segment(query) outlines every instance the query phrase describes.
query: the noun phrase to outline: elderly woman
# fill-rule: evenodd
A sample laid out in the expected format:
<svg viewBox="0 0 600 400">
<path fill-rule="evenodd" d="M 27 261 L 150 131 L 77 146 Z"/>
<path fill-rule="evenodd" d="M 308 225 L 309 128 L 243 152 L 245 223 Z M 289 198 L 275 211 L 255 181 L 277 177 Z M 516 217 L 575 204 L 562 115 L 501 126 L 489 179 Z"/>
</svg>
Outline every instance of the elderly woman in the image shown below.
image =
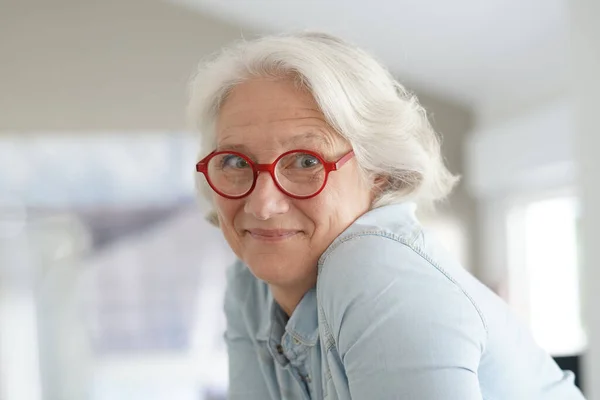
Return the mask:
<svg viewBox="0 0 600 400">
<path fill-rule="evenodd" d="M 268 37 L 241 43 L 218 54 L 211 62 L 203 65 L 193 82 L 189 109 L 202 135 L 202 156 L 197 165 L 198 181 L 214 206 L 214 218 L 239 261 L 229 269 L 225 302 L 230 381 L 229 398 L 246 400 L 285 399 L 462 399 L 527 400 L 536 399 L 582 399 L 570 372 L 562 372 L 511 313 L 506 304 L 452 259 L 432 237 L 425 233 L 415 217 L 415 204 L 429 205 L 446 197 L 457 180 L 443 164 L 439 141 L 419 103 L 379 63 L 362 50 L 325 34 L 302 33 Z"/>
</svg>

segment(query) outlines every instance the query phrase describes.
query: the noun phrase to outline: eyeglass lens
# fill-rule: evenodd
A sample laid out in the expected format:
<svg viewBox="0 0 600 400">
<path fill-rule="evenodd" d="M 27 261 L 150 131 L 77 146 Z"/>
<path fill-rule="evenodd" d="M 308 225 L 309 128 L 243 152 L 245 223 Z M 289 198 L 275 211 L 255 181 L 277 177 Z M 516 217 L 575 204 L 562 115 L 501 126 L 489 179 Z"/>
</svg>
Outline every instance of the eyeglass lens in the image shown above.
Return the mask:
<svg viewBox="0 0 600 400">
<path fill-rule="evenodd" d="M 275 178 L 280 188 L 289 194 L 297 196 L 309 196 L 319 191 L 324 183 L 326 175 L 325 169 L 320 159 L 313 155 L 299 151 L 287 154 L 278 160 L 274 172 Z M 252 189 L 256 173 L 250 160 L 233 153 L 221 153 L 216 155 L 209 161 L 207 171 L 212 185 L 223 194 L 230 196 L 242 196 Z"/>
</svg>

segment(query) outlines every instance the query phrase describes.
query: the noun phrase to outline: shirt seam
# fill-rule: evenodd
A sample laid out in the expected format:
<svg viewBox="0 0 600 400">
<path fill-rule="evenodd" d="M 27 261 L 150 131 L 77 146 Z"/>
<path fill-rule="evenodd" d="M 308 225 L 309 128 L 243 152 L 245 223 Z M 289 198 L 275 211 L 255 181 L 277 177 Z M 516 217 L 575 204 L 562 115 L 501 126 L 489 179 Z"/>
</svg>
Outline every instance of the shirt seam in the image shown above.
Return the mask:
<svg viewBox="0 0 600 400">
<path fill-rule="evenodd" d="M 480 319 L 486 335 L 486 344 L 489 337 L 489 331 L 486 319 L 481 309 L 470 294 L 466 290 L 463 286 L 458 283 L 451 275 L 436 262 L 432 259 L 419 248 L 416 248 L 402 237 L 392 233 L 379 230 L 372 230 L 353 233 L 339 239 L 325 252 L 319 261 L 318 266 L 319 274 L 325 263 L 333 253 L 336 250 L 343 244 L 349 241 L 369 236 L 377 236 L 392 240 L 407 247 L 418 255 L 427 262 L 439 272 L 443 274 L 446 278 L 464 294 L 476 311 Z M 484 345 L 482 352 L 486 349 Z M 328 333 L 330 333 L 328 328 Z"/>
</svg>

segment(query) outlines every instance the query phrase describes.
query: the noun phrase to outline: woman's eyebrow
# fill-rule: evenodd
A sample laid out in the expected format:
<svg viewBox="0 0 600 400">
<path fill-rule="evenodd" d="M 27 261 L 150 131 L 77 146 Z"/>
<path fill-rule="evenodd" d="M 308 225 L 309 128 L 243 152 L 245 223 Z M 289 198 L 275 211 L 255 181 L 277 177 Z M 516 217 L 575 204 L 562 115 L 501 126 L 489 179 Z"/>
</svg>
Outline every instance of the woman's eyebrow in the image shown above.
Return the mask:
<svg viewBox="0 0 600 400">
<path fill-rule="evenodd" d="M 333 145 L 333 143 L 327 135 L 321 132 L 311 130 L 310 131 L 295 135 L 280 142 L 280 146 L 282 146 L 281 152 L 285 151 L 285 147 L 289 150 L 295 150 L 308 147 L 317 146 L 321 152 L 331 149 Z M 217 143 L 216 150 L 219 151 L 232 151 L 241 153 L 253 158 L 254 154 L 247 145 L 239 143 Z"/>
<path fill-rule="evenodd" d="M 220 151 L 234 151 L 247 154 L 249 150 L 244 144 L 217 144 L 217 150 Z"/>
<path fill-rule="evenodd" d="M 296 145 L 300 143 L 313 142 L 319 143 L 319 144 L 327 146 L 331 146 L 332 145 L 331 141 L 327 138 L 325 134 L 319 132 L 309 131 L 311 132 L 296 135 L 289 139 L 283 142 L 286 144 L 291 144 Z"/>
<path fill-rule="evenodd" d="M 311 131 L 310 132 L 299 134 L 286 139 L 280 142 L 282 146 L 291 145 L 296 145 L 302 143 L 311 142 L 315 142 L 326 145 L 330 146 L 332 143 L 323 133 Z M 217 143 L 217 150 L 221 151 L 221 150 L 248 151 L 249 151 L 248 147 L 243 144 L 223 144 Z"/>
</svg>

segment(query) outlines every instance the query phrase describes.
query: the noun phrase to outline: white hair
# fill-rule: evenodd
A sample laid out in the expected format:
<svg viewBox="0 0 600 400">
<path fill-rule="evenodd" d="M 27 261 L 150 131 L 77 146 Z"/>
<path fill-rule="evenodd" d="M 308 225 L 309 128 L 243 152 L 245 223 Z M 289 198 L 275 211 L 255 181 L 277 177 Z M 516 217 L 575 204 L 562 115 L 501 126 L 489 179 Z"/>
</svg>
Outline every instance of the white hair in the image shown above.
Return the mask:
<svg viewBox="0 0 600 400">
<path fill-rule="evenodd" d="M 441 154 L 440 141 L 417 98 L 396 81 L 387 69 L 366 52 L 331 35 L 320 33 L 294 33 L 259 38 L 251 41 L 242 41 L 231 47 L 223 49 L 210 60 L 201 64 L 198 72 L 192 81 L 188 113 L 201 135 L 200 159 L 216 148 L 215 122 L 222 104 L 234 87 L 245 80 L 260 77 L 292 79 L 312 94 L 329 124 L 352 145 L 359 166 L 366 177 L 381 177 L 383 182 L 373 204 L 373 208 L 409 200 L 428 205 L 445 198 L 458 180 L 446 168 Z M 203 178 L 198 173 L 196 183 L 210 201 L 210 189 Z"/>
</svg>

